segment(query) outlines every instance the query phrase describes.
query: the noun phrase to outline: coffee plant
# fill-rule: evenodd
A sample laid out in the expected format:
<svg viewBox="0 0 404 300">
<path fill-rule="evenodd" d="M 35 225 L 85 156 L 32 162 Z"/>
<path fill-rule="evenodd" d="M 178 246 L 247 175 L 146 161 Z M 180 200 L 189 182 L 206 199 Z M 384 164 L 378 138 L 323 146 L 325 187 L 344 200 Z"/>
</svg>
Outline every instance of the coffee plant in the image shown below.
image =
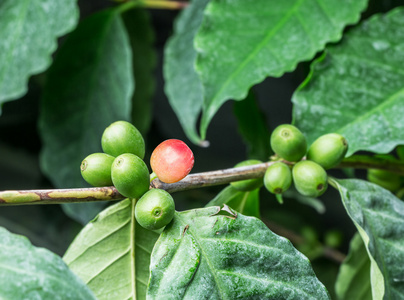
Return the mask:
<svg viewBox="0 0 404 300">
<path fill-rule="evenodd" d="M 63 0 L 20 1 L 0 0 L 0 299 L 338 299 L 404 299 L 404 70 L 404 2 L 400 0 L 289 0 L 285 1 L 243 0 L 139 0 L 85 1 Z"/>
</svg>

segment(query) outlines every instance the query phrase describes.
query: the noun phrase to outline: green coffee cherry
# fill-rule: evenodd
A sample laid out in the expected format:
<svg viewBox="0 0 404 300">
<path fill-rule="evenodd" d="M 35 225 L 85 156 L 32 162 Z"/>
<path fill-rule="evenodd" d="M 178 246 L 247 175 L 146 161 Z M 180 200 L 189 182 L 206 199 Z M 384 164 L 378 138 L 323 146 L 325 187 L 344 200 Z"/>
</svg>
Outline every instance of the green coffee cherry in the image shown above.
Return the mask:
<svg viewBox="0 0 404 300">
<path fill-rule="evenodd" d="M 104 152 L 113 156 L 118 156 L 125 153 L 131 153 L 136 155 L 142 159 L 144 158 L 145 150 L 145 145 L 144 140 L 141 134 L 134 125 L 128 122 L 124 121 L 118 121 L 113 123 L 105 129 L 101 140 L 102 148 Z"/>
<path fill-rule="evenodd" d="M 280 194 L 286 191 L 290 186 L 292 182 L 292 174 L 289 166 L 281 162 L 277 162 L 268 167 L 264 176 L 264 184 L 267 190 L 272 193 L 276 194 Z"/>
<path fill-rule="evenodd" d="M 335 133 L 331 133 L 319 137 L 309 148 L 307 155 L 307 159 L 315 162 L 322 166 L 325 170 L 333 167 L 339 164 L 345 156 L 348 149 L 348 144 L 346 139 L 342 135 Z"/>
<path fill-rule="evenodd" d="M 317 197 L 323 194 L 326 190 L 328 185 L 327 180 L 327 174 L 325 170 L 318 164 L 314 162 L 305 160 L 297 163 L 293 166 L 292 173 L 294 184 L 298 192 L 305 196 L 312 197 Z"/>
<path fill-rule="evenodd" d="M 135 217 L 138 223 L 143 227 L 150 230 L 156 230 L 161 228 L 165 226 L 170 223 L 174 216 L 175 210 L 175 204 L 173 199 L 171 195 L 167 192 L 163 190 L 159 189 L 152 189 L 147 192 L 140 198 L 136 204 L 135 209 Z"/>
<path fill-rule="evenodd" d="M 398 190 L 401 186 L 401 179 L 400 175 L 383 170 L 377 169 L 369 169 L 367 175 L 367 179 L 371 182 L 377 184 L 386 189 L 393 192 Z"/>
<path fill-rule="evenodd" d="M 126 197 L 134 198 L 139 199 L 144 193 L 148 191 L 150 182 L 150 177 L 148 169 L 144 161 L 137 156 L 133 154 L 129 153 L 125 153 L 115 158 L 111 168 L 111 173 L 112 181 L 119 193 Z"/>
<path fill-rule="evenodd" d="M 257 178 L 255 179 L 249 179 L 240 181 L 232 182 L 230 183 L 232 187 L 240 191 L 251 191 L 255 189 L 259 188 L 263 185 L 263 181 L 262 178 Z M 262 161 L 258 160 L 246 160 L 235 165 L 234 167 L 240 167 L 253 165 L 262 163 Z"/>
<path fill-rule="evenodd" d="M 299 129 L 292 125 L 284 124 L 279 126 L 272 132 L 270 140 L 271 146 L 274 152 L 279 156 L 284 159 L 288 161 L 294 162 L 298 161 L 302 159 L 306 153 L 307 149 L 307 144 L 306 139 Z"/>
<path fill-rule="evenodd" d="M 80 167 L 82 176 L 85 180 L 85 181 L 93 186 L 98 187 L 105 186 L 109 186 L 113 185 L 111 177 L 111 167 L 113 162 L 115 158 L 113 156 L 103 153 L 93 153 L 86 157 L 82 162 Z"/>
</svg>

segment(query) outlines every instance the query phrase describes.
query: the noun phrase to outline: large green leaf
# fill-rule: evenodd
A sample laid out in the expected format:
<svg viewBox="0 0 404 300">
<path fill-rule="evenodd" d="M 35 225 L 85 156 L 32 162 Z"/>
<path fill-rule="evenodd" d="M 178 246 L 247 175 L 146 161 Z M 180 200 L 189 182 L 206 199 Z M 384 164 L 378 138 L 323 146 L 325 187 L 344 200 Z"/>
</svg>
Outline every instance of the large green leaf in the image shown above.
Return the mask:
<svg viewBox="0 0 404 300">
<path fill-rule="evenodd" d="M 259 202 L 259 188 L 252 191 L 240 191 L 234 188 L 230 185 L 229 185 L 221 191 L 216 197 L 209 202 L 205 207 L 216 206 L 221 206 L 225 204 L 229 206 L 236 211 L 248 216 L 260 217 Z"/>
<path fill-rule="evenodd" d="M 340 300 L 350 299 L 361 300 L 367 300 L 372 299 L 370 279 L 370 260 L 367 254 L 367 252 L 362 239 L 359 234 L 355 234 L 351 241 L 348 255 L 343 263 L 340 267 L 340 269 L 335 286 L 336 294 Z"/>
<path fill-rule="evenodd" d="M 195 38 L 195 46 L 198 52 L 196 67 L 201 77 L 205 94 L 201 124 L 201 136 L 204 138 L 208 124 L 216 112 L 224 102 L 230 99 L 239 100 L 244 99 L 251 86 L 262 81 L 267 76 L 279 77 L 286 72 L 294 70 L 299 62 L 309 60 L 329 42 L 337 41 L 341 38 L 344 27 L 359 20 L 360 13 L 366 6 L 367 0 L 290 0 L 286 1 L 248 0 L 228 0 L 226 1 L 211 1 L 205 10 L 204 17 L 201 27 Z"/>
<path fill-rule="evenodd" d="M 39 1 L 21 0 L 17 1 L 9 0 L 2 0 L 0 3 L 0 113 L 1 111 L 1 104 L 7 100 L 15 99 L 26 93 L 28 77 L 43 71 L 51 64 L 51 54 L 57 49 L 57 37 L 58 37 L 70 31 L 76 26 L 79 16 L 75 0 L 45 0 Z"/>
<path fill-rule="evenodd" d="M 45 300 L 80 299 L 84 300 L 95 299 L 95 297 L 85 284 L 76 276 L 69 269 L 60 257 L 49 251 L 43 248 L 34 247 L 27 238 L 10 233 L 4 228 L 0 227 L 0 280 L 1 284 L 0 293 L 0 299 L 41 299 Z"/>
<path fill-rule="evenodd" d="M 196 123 L 202 108 L 203 98 L 203 89 L 202 84 L 194 68 L 194 64 L 196 57 L 196 52 L 193 46 L 194 37 L 202 21 L 203 11 L 209 0 L 193 0 L 187 8 L 182 11 L 174 26 L 174 33 L 168 42 L 165 49 L 164 74 L 166 83 L 165 90 L 171 106 L 175 112 L 187 136 L 192 142 L 197 143 L 201 142 L 196 129 Z"/>
<path fill-rule="evenodd" d="M 150 267 L 151 272 L 148 290 L 148 299 L 330 299 L 326 290 L 316 277 L 307 258 L 295 249 L 289 241 L 272 233 L 259 219 L 239 214 L 235 216 L 232 210 L 225 211 L 216 206 L 176 213 L 174 219 L 162 233 L 153 250 Z"/>
<path fill-rule="evenodd" d="M 326 55 L 313 64 L 311 74 L 293 96 L 294 108 L 294 123 L 306 134 L 310 143 L 323 133 L 338 132 L 345 136 L 350 141 L 347 156 L 359 150 L 366 150 L 381 153 L 389 153 L 397 144 L 404 144 L 403 123 L 396 121 L 401 119 L 404 107 L 404 72 L 401 66 L 404 59 L 404 34 L 401 29 L 404 25 L 404 8 L 399 8 L 385 15 L 377 15 L 348 32 L 340 44 L 327 48 Z"/>
<path fill-rule="evenodd" d="M 158 237 L 157 233 L 144 229 L 134 220 L 134 201 L 126 199 L 108 208 L 102 212 L 80 232 L 65 254 L 64 259 L 69 266 L 92 290 L 98 299 L 145 299 L 147 282 L 149 277 L 149 264 L 151 251 Z"/>
<path fill-rule="evenodd" d="M 270 145 L 270 132 L 264 114 L 260 109 L 255 99 L 255 97 L 252 91 L 250 92 L 245 100 L 234 102 L 234 113 L 238 122 L 238 130 L 248 147 L 248 156 L 252 159 L 258 159 L 263 161 L 267 161 L 272 153 Z"/>
<path fill-rule="evenodd" d="M 112 9 L 93 14 L 82 22 L 75 31 L 70 34 L 68 38 L 58 52 L 54 62 L 49 71 L 42 101 L 41 112 L 39 124 L 43 145 L 41 156 L 41 168 L 57 187 L 78 187 L 83 185 L 79 167 L 82 160 L 91 153 L 101 150 L 101 136 L 104 129 L 112 122 L 120 119 L 129 120 L 133 87 L 132 63 L 129 42 L 120 16 L 117 11 Z"/>
<path fill-rule="evenodd" d="M 153 73 L 156 62 L 156 54 L 153 46 L 154 38 L 154 33 L 152 28 L 149 13 L 144 9 L 141 8 L 137 9 L 132 9 L 124 13 L 122 17 L 128 34 L 132 52 L 133 70 L 136 81 L 136 87 L 132 101 L 132 122 L 144 136 L 147 132 L 152 122 L 152 97 L 154 90 L 155 83 L 154 79 L 155 77 Z"/>
<path fill-rule="evenodd" d="M 350 217 L 353 221 L 359 232 L 364 242 L 371 261 L 371 279 L 373 299 L 404 299 L 404 274 L 403 270 L 404 262 L 404 202 L 397 198 L 388 191 L 374 184 L 362 180 L 354 179 L 347 179 L 345 180 L 332 180 L 333 184 L 337 185 L 340 192 L 343 203 Z"/>
</svg>

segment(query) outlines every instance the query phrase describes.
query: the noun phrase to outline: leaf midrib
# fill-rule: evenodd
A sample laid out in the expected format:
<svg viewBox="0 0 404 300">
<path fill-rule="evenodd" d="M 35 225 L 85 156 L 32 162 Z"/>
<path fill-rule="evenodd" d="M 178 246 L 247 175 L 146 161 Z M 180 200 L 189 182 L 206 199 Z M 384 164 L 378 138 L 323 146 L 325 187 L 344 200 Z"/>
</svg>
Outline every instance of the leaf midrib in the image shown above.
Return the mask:
<svg viewBox="0 0 404 300">
<path fill-rule="evenodd" d="M 136 200 L 134 199 L 130 199 L 131 203 L 131 220 L 130 241 L 130 249 L 131 269 L 132 286 L 131 284 L 132 291 L 132 295 L 133 299 L 137 299 L 136 288 L 136 261 L 135 257 L 136 237 L 136 231 L 135 233 L 136 226 L 134 208 L 135 208 Z"/>
<path fill-rule="evenodd" d="M 255 48 L 247 57 L 241 64 L 239 64 L 235 71 L 231 73 L 231 74 L 224 83 L 212 99 L 211 101 L 205 101 L 205 105 L 216 101 L 216 99 L 222 92 L 244 68 L 269 41 L 278 31 L 295 13 L 297 9 L 305 0 L 297 0 L 297 1 L 284 17 L 269 31 L 267 35 Z"/>
<path fill-rule="evenodd" d="M 221 299 L 228 299 L 222 293 L 221 283 L 218 278 L 216 271 L 216 269 L 214 269 L 212 264 L 208 256 L 205 252 L 199 240 L 197 235 L 193 232 L 192 227 L 193 226 L 189 226 L 187 230 L 187 233 L 191 234 L 195 240 L 201 252 L 201 257 L 202 255 L 205 259 L 213 276 L 216 285 L 218 289 L 219 293 Z M 184 226 L 184 229 L 188 224 L 182 220 L 180 214 L 176 213 L 178 221 Z"/>
<path fill-rule="evenodd" d="M 358 117 L 345 125 L 335 132 L 342 133 L 348 128 L 354 124 L 359 123 L 371 115 L 378 111 L 382 111 L 382 109 L 386 106 L 390 105 L 395 99 L 403 95 L 404 95 L 404 87 L 403 87 L 395 93 L 388 97 L 387 100 L 382 102 L 381 104 L 377 105 L 370 110 L 363 114 L 358 116 Z"/>
</svg>

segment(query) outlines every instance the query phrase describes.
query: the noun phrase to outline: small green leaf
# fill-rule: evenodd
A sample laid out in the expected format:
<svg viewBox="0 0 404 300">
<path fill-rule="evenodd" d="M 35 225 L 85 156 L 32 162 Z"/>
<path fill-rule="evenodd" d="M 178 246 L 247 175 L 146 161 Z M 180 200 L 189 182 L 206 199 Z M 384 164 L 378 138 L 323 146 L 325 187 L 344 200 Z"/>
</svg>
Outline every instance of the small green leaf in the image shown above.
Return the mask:
<svg viewBox="0 0 404 300">
<path fill-rule="evenodd" d="M 204 11 L 204 18 L 200 29 L 195 38 L 195 46 L 198 52 L 196 68 L 201 78 L 205 93 L 201 126 L 201 137 L 205 137 L 207 127 L 213 116 L 223 103 L 229 99 L 240 100 L 245 98 L 250 87 L 262 81 L 268 76 L 278 77 L 286 72 L 294 70 L 299 62 L 312 59 L 317 52 L 323 49 L 326 43 L 340 40 L 345 25 L 355 23 L 359 20 L 361 11 L 365 9 L 367 0 L 297 0 L 291 1 L 243 0 L 230 0 L 228 1 L 211 1 Z"/>
<path fill-rule="evenodd" d="M 202 21 L 203 11 L 209 0 L 193 0 L 187 8 L 183 10 L 176 20 L 174 27 L 174 33 L 166 45 L 164 56 L 164 77 L 166 82 L 165 91 L 168 97 L 170 104 L 177 116 L 188 138 L 194 143 L 199 144 L 201 141 L 196 129 L 196 123 L 202 108 L 203 98 L 203 88 L 199 78 L 194 68 L 194 64 L 196 57 L 196 52 L 193 46 L 194 37 Z"/>
<path fill-rule="evenodd" d="M 81 161 L 88 155 L 94 152 L 101 152 L 101 136 L 104 129 L 115 120 L 130 120 L 131 99 L 133 87 L 132 62 L 129 41 L 118 10 L 110 9 L 93 14 L 82 22 L 75 31 L 71 33 L 58 52 L 53 65 L 49 71 L 42 101 L 39 128 L 43 143 L 41 155 L 41 167 L 43 171 L 52 181 L 56 187 L 79 187 L 84 185 L 79 168 Z"/>
<path fill-rule="evenodd" d="M 343 300 L 347 299 L 364 300 L 372 299 L 370 279 L 370 260 L 367 254 L 367 252 L 362 239 L 359 234 L 356 234 L 351 241 L 348 255 L 344 262 L 340 267 L 340 269 L 335 286 L 335 288 L 338 299 Z"/>
<path fill-rule="evenodd" d="M 312 64 L 312 71 L 310 75 L 293 96 L 294 108 L 294 124 L 300 128 L 306 135 L 310 144 L 322 134 L 336 132 L 346 137 L 349 143 L 348 156 L 360 150 L 365 150 L 380 153 L 388 153 L 399 144 L 404 144 L 403 123 L 396 121 L 401 119 L 404 112 L 404 72 L 401 66 L 404 59 L 404 36 L 402 31 L 397 29 L 404 27 L 404 9 L 400 8 L 384 15 L 377 15 L 355 27 L 345 35 L 341 43 L 327 48 L 326 55 Z"/>
<path fill-rule="evenodd" d="M 152 97 L 155 86 L 155 77 L 153 73 L 156 62 L 156 54 L 153 46 L 154 40 L 154 34 L 150 19 L 148 12 L 144 9 L 132 9 L 126 12 L 122 16 L 129 38 L 132 54 L 134 78 L 136 79 L 136 88 L 132 100 L 132 121 L 136 128 L 145 136 L 151 124 L 152 118 Z"/>
<path fill-rule="evenodd" d="M 70 246 L 63 258 L 69 266 L 92 290 L 99 300 L 122 299 L 145 299 L 146 289 L 149 276 L 149 264 L 151 251 L 158 237 L 157 233 L 144 229 L 134 220 L 134 201 L 127 199 L 105 209 L 90 223 L 82 230 Z"/>
<path fill-rule="evenodd" d="M 0 280 L 1 284 L 0 293 L 0 299 L 42 299 L 46 300 L 79 299 L 85 300 L 96 299 L 86 285 L 76 276 L 69 269 L 60 257 L 49 251 L 43 248 L 34 247 L 27 238 L 10 233 L 4 228 L 0 227 Z"/>
<path fill-rule="evenodd" d="M 330 299 L 326 290 L 316 277 L 307 258 L 295 249 L 289 241 L 272 233 L 259 219 L 238 214 L 226 207 L 221 210 L 219 206 L 176 213 L 175 217 L 162 233 L 153 250 L 150 267 L 151 271 L 150 279 L 147 293 L 148 299 L 323 299 Z"/>
<path fill-rule="evenodd" d="M 21 0 L 17 1 L 9 0 L 2 0 L 0 4 L 0 113 L 1 111 L 1 104 L 6 101 L 15 99 L 26 93 L 27 89 L 27 83 L 29 76 L 42 72 L 51 64 L 51 54 L 57 49 L 57 38 L 72 30 L 76 26 L 79 16 L 76 1 L 72 0 L 47 0 L 37 1 Z"/>
<path fill-rule="evenodd" d="M 402 266 L 404 265 L 404 202 L 397 198 L 388 191 L 374 184 L 362 180 L 354 179 L 348 179 L 344 180 L 331 180 L 338 188 L 344 205 L 350 217 L 353 221 L 359 232 L 364 242 L 371 261 L 371 279 L 373 299 L 400 299 L 404 298 L 404 275 Z"/>
<path fill-rule="evenodd" d="M 249 158 L 262 160 L 263 161 L 267 161 L 272 153 L 270 145 L 270 133 L 266 121 L 265 116 L 260 109 L 255 99 L 254 95 L 251 90 L 250 92 L 245 100 L 234 102 L 234 113 L 238 122 L 238 129 L 248 147 L 248 154 Z"/>
<path fill-rule="evenodd" d="M 230 185 L 225 188 L 213 199 L 204 207 L 221 206 L 225 204 L 229 206 L 236 211 L 248 216 L 260 217 L 259 202 L 259 189 L 251 191 L 244 192 L 236 189 Z"/>
</svg>

